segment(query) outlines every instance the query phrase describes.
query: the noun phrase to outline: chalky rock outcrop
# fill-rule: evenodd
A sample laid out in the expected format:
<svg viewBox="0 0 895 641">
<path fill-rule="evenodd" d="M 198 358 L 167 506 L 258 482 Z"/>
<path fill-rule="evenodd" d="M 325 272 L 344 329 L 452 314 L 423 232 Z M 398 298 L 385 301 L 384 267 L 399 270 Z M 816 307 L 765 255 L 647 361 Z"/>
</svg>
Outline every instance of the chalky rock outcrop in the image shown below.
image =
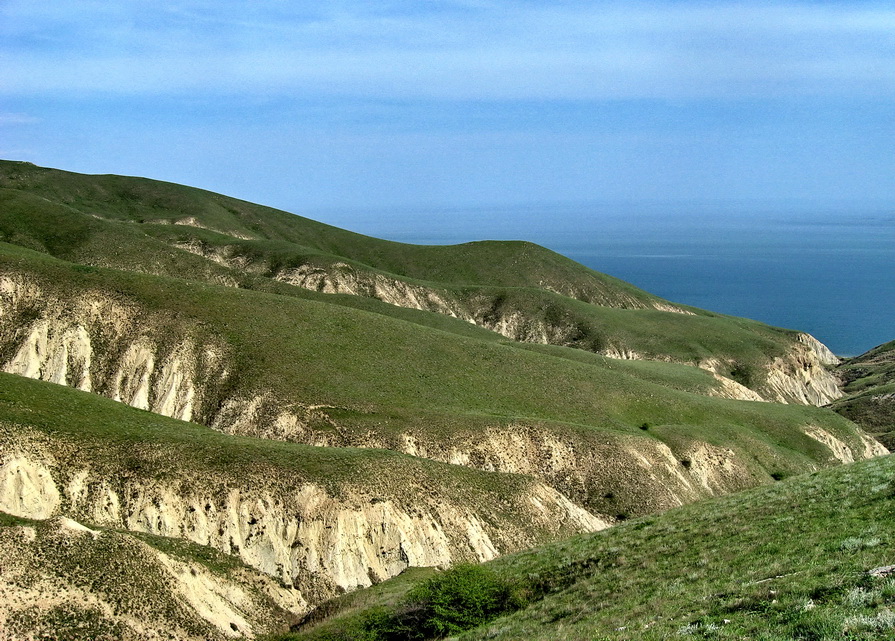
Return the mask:
<svg viewBox="0 0 895 641">
<path fill-rule="evenodd" d="M 0 512 L 37 521 L 68 519 L 84 525 L 79 531 L 98 528 L 159 536 L 209 547 L 236 558 L 282 588 L 264 591 L 276 606 L 296 617 L 325 598 L 393 577 L 410 566 L 447 566 L 460 561 L 484 561 L 562 535 L 603 529 L 609 523 L 579 507 L 551 487 L 527 477 L 485 478 L 489 474 L 469 472 L 441 487 L 435 479 L 450 474 L 449 466 L 389 453 L 383 463 L 375 451 L 358 459 L 357 472 L 337 481 L 326 477 L 315 480 L 282 466 L 258 462 L 216 471 L 196 462 L 174 445 L 113 443 L 53 437 L 15 425 L 0 425 Z M 176 577 L 183 574 L 181 565 L 163 558 L 160 562 Z M 376 465 L 375 482 L 363 471 L 365 465 Z"/>
</svg>

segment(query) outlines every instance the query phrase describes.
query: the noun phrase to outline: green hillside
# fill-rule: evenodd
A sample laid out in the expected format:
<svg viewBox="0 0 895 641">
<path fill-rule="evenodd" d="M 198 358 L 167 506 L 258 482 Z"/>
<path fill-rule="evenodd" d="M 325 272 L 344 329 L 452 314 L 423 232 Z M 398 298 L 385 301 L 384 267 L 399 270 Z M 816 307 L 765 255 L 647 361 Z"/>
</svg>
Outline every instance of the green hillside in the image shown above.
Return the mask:
<svg viewBox="0 0 895 641">
<path fill-rule="evenodd" d="M 0 161 L 0 186 L 3 190 L 2 239 L 31 246 L 61 257 L 103 260 L 101 237 L 126 234 L 121 226 L 113 228 L 96 221 L 138 224 L 132 236 L 148 244 L 155 237 L 166 244 L 188 237 L 213 245 L 231 245 L 235 254 L 265 264 L 268 271 L 316 258 L 350 260 L 376 270 L 414 279 L 453 285 L 483 285 L 511 287 L 568 288 L 578 290 L 590 300 L 651 302 L 659 299 L 621 281 L 587 269 L 569 259 L 534 244 L 522 242 L 482 242 L 453 246 L 418 246 L 387 241 L 360 235 L 295 215 L 190 187 L 139 178 L 83 175 L 9 161 Z M 63 214 L 69 217 L 67 228 L 55 225 Z"/>
<path fill-rule="evenodd" d="M 315 483 L 334 496 L 360 491 L 366 495 L 392 498 L 413 504 L 414 492 L 444 494 L 445 500 L 454 491 L 474 510 L 479 499 L 498 523 L 512 513 L 496 505 L 510 506 L 529 490 L 533 481 L 525 476 L 476 471 L 464 466 L 451 466 L 382 449 L 313 447 L 302 444 L 224 434 L 205 427 L 142 411 L 84 392 L 0 372 L 0 440 L 8 451 L 50 448 L 58 473 L 68 477 L 85 465 L 118 481 L 142 477 L 179 483 L 183 479 L 212 488 L 236 483 L 263 486 L 280 485 L 287 492 L 305 483 Z M 508 531 L 520 529 L 505 522 Z"/>
<path fill-rule="evenodd" d="M 895 563 L 895 537 L 890 526 L 895 498 L 895 460 L 891 456 L 789 479 L 778 484 L 688 506 L 627 523 L 594 535 L 587 535 L 495 560 L 476 571 L 449 582 L 433 574 L 406 576 L 332 602 L 308 620 L 307 631 L 287 638 L 321 641 L 423 638 L 412 632 L 482 614 L 463 597 L 478 590 L 493 597 L 506 614 L 459 637 L 465 639 L 653 640 L 679 638 L 782 640 L 891 639 L 895 628 L 895 569 L 870 572 Z M 452 615 L 439 611 L 436 605 L 449 594 L 456 607 Z M 410 628 L 401 622 L 415 621 Z"/>
<path fill-rule="evenodd" d="M 277 631 L 327 601 L 313 621 L 337 611 L 348 617 L 312 634 L 375 641 L 397 612 L 423 612 L 413 600 L 457 584 L 486 589 L 489 609 L 469 621 L 515 612 L 480 634 L 495 638 L 639 638 L 633 634 L 715 634 L 719 611 L 707 596 L 717 578 L 732 638 L 761 634 L 755 612 L 774 613 L 777 602 L 740 608 L 734 584 L 783 580 L 800 536 L 774 535 L 782 557 L 773 559 L 764 533 L 819 505 L 806 535 L 848 568 L 846 552 L 863 563 L 886 546 L 884 535 L 864 523 L 871 511 L 851 517 L 843 511 L 859 505 L 844 499 L 834 509 L 809 490 L 836 496 L 844 476 L 803 476 L 886 451 L 854 423 L 822 405 L 840 396 L 829 351 L 806 334 L 672 304 L 528 242 L 483 242 L 452 246 L 415 246 L 374 239 L 275 210 L 185 186 L 120 176 L 88 176 L 0 160 L 0 514 L 0 553 L 14 560 L 14 573 L 0 578 L 0 629 L 13 622 L 19 635 L 116 635 L 121 638 L 225 638 Z M 844 367 L 855 395 L 889 380 L 887 350 Z M 848 583 L 864 631 L 890 592 Z M 577 539 L 482 567 L 469 565 L 614 524 L 618 534 Z M 130 573 L 153 584 L 148 599 L 105 577 L 96 561 L 106 555 L 115 578 Z M 767 490 L 637 521 L 640 517 L 759 485 Z M 798 582 L 792 597 L 818 617 L 825 593 Z M 400 626 L 438 636 L 459 631 L 448 624 L 400 619 Z M 859 629 L 835 609 L 830 630 Z M 885 488 L 882 462 L 869 467 L 873 487 Z M 729 551 L 708 539 L 711 530 L 733 543 Z M 329 599 L 371 585 L 378 587 L 338 602 Z M 753 554 L 755 565 L 732 554 L 737 545 Z M 822 521 L 828 511 L 844 519 L 837 529 Z M 421 569 L 458 565 L 454 574 Z M 758 599 L 764 586 L 741 597 Z"/>
<path fill-rule="evenodd" d="M 514 340 L 563 345 L 599 353 L 705 366 L 754 390 L 768 399 L 823 404 L 835 386 L 817 355 L 800 343 L 798 333 L 669 303 L 610 276 L 600 274 L 535 244 L 519 242 L 481 242 L 450 246 L 416 246 L 370 238 L 287 213 L 189 187 L 138 178 L 83 175 L 0 160 L 0 240 L 73 262 L 303 297 L 308 289 L 356 294 L 333 302 L 358 307 L 364 298 L 380 299 L 393 305 L 376 307 L 378 312 L 428 324 L 438 321 L 404 313 L 399 307 L 414 307 L 453 316 L 497 331 Z M 822 391 L 806 390 L 800 374 L 806 364 Z M 768 382 L 775 370 L 795 382 L 793 389 Z M 469 328 L 456 322 L 442 327 L 465 335 Z"/>
<path fill-rule="evenodd" d="M 836 371 L 842 380 L 845 397 L 834 402 L 831 408 L 859 425 L 877 438 L 890 449 L 895 448 L 895 341 L 878 346 L 859 356 L 845 361 Z"/>
<path fill-rule="evenodd" d="M 530 470 L 588 509 L 610 516 L 640 514 L 708 494 L 748 486 L 834 462 L 843 457 L 830 443 L 857 458 L 871 454 L 872 444 L 847 421 L 827 410 L 804 406 L 724 400 L 713 396 L 719 384 L 707 371 L 673 364 L 615 360 L 566 348 L 513 343 L 491 332 L 459 333 L 345 305 L 321 295 L 286 296 L 68 263 L 6 244 L 0 250 L 0 273 L 22 291 L 0 319 L 0 353 L 7 370 L 76 386 L 143 407 L 195 420 L 223 431 L 316 444 L 383 447 L 417 453 L 406 444 L 411 438 L 428 457 L 446 461 L 463 455 L 467 464 L 487 469 L 520 470 L 519 455 L 530 459 Z M 188 398 L 189 414 L 180 413 L 167 401 L 177 394 Z M 507 438 L 515 439 L 518 452 L 505 451 Z M 143 380 L 143 405 L 135 387 Z"/>
</svg>

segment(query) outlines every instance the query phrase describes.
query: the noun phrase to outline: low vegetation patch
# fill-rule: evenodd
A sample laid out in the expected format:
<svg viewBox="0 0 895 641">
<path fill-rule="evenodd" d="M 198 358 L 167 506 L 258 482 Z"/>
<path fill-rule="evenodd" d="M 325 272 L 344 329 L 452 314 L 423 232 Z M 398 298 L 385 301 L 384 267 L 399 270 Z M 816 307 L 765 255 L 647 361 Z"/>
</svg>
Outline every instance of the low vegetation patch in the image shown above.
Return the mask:
<svg viewBox="0 0 895 641">
<path fill-rule="evenodd" d="M 300 638 L 318 641 L 418 641 L 448 637 L 485 624 L 502 615 L 515 611 L 526 604 L 528 595 L 512 587 L 510 583 L 486 566 L 462 564 L 417 583 L 392 607 L 378 605 L 364 610 L 357 616 L 348 618 L 336 625 L 325 627 Z"/>
<path fill-rule="evenodd" d="M 413 595 L 425 593 L 427 583 L 406 582 L 396 593 L 377 585 L 388 597 L 370 601 L 354 597 L 363 607 L 334 608 L 333 618 L 287 639 L 407 638 L 436 638 L 449 634 L 465 639 L 665 640 L 670 639 L 840 640 L 864 641 L 890 639 L 895 635 L 895 567 L 895 536 L 890 525 L 895 514 L 895 458 L 882 458 L 786 479 L 780 483 L 686 506 L 655 516 L 631 520 L 603 532 L 500 558 L 484 566 L 487 573 L 466 575 L 471 580 L 511 587 L 504 611 L 494 619 L 462 633 L 459 628 L 412 627 L 421 637 L 361 636 L 363 630 L 378 628 L 371 621 L 389 622 L 398 619 Z M 463 618 L 469 624 L 481 619 Z"/>
</svg>

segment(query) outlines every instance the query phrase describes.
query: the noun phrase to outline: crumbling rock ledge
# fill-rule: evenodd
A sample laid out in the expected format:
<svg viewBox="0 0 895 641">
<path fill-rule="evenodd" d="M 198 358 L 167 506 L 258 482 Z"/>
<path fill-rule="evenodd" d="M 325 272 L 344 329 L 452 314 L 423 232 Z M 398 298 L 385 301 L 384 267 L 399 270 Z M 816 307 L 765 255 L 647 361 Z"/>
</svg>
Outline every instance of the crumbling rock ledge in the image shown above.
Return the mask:
<svg viewBox="0 0 895 641">
<path fill-rule="evenodd" d="M 314 482 L 290 483 L 272 470 L 245 469 L 222 480 L 186 470 L 169 479 L 122 469 L 110 474 L 115 461 L 80 461 L 88 450 L 73 452 L 68 445 L 26 438 L 5 444 L 0 462 L 0 512 L 35 520 L 65 516 L 86 524 L 176 538 L 207 546 L 235 556 L 289 588 L 291 603 L 315 604 L 338 593 L 370 585 L 396 575 L 409 566 L 447 566 L 459 561 L 484 561 L 562 535 L 604 529 L 609 523 L 583 510 L 554 489 L 534 480 L 524 483 L 524 491 L 481 492 L 434 487 L 407 492 L 407 485 L 388 494 L 360 484 L 333 492 Z"/>
</svg>

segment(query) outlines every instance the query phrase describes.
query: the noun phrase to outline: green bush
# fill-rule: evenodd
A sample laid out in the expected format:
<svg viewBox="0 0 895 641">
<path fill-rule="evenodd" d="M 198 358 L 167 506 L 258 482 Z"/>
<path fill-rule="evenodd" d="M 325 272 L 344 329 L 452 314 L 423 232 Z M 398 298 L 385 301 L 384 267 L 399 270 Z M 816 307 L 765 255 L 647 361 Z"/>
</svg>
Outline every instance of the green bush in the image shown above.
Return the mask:
<svg viewBox="0 0 895 641">
<path fill-rule="evenodd" d="M 517 609 L 520 605 L 508 585 L 487 568 L 475 565 L 460 565 L 430 579 L 408 593 L 405 604 L 407 608 L 405 616 L 415 620 L 425 638 L 438 638 L 455 634 L 488 622 L 504 613 Z"/>
<path fill-rule="evenodd" d="M 354 641 L 418 641 L 441 638 L 459 633 L 487 623 L 500 615 L 517 609 L 523 605 L 522 600 L 515 595 L 508 585 L 487 568 L 470 564 L 458 566 L 437 575 L 414 588 L 394 610 L 386 607 L 377 607 L 367 610 L 362 616 L 358 629 L 349 634 Z"/>
</svg>

